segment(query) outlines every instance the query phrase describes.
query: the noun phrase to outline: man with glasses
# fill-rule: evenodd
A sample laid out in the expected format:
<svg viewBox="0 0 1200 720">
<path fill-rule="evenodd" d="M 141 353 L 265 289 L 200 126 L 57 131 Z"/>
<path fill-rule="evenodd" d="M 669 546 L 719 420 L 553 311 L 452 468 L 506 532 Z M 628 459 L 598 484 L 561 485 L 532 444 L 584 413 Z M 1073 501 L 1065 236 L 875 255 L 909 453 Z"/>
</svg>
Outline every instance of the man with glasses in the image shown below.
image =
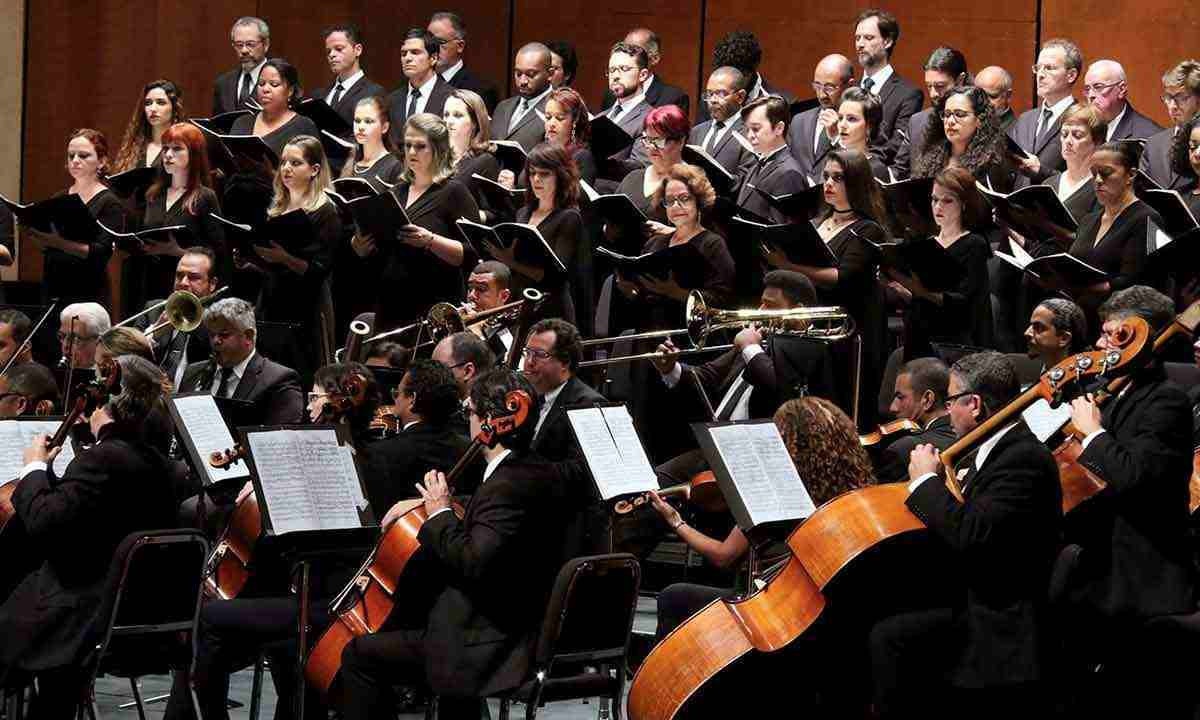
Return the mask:
<svg viewBox="0 0 1200 720">
<path fill-rule="evenodd" d="M 1128 89 L 1125 71 L 1120 63 L 1106 58 L 1091 63 L 1084 77 L 1084 97 L 1098 112 L 1107 125 L 1106 141 L 1129 139 L 1147 139 L 1162 130 L 1159 125 L 1135 110 L 1128 101 Z"/>
<path fill-rule="evenodd" d="M 736 178 L 753 165 L 755 157 L 732 136 L 745 130 L 739 113 L 746 99 L 746 76 L 739 70 L 730 66 L 722 66 L 713 71 L 710 75 L 701 98 L 708 111 L 710 119 L 695 125 L 689 133 L 688 143 L 702 148 Z"/>
<path fill-rule="evenodd" d="M 60 328 L 57 336 L 59 341 L 63 359 L 59 365 L 76 370 L 84 370 L 92 368 L 95 363 L 95 352 L 99 337 L 111 328 L 111 321 L 107 310 L 98 303 L 85 302 L 68 305 L 60 312 Z"/>
<path fill-rule="evenodd" d="M 1151 136 L 1142 154 L 1139 169 L 1157 183 L 1166 189 L 1183 190 L 1191 181 L 1191 177 L 1179 175 L 1173 168 L 1171 161 L 1172 146 L 1179 128 L 1200 110 L 1200 61 L 1189 59 L 1179 63 L 1164 74 L 1162 78 L 1163 92 L 1162 99 L 1173 125 Z"/>
<path fill-rule="evenodd" d="M 427 28 L 442 43 L 438 55 L 437 71 L 452 87 L 476 92 L 484 101 L 489 113 L 495 110 L 499 97 L 494 84 L 476 75 L 465 67 L 463 59 L 467 36 L 467 27 L 461 17 L 454 12 L 436 12 L 431 16 Z"/>
<path fill-rule="evenodd" d="M 974 84 L 986 93 L 1002 131 L 1007 132 L 1016 121 L 1016 116 L 1011 107 L 1013 79 L 1010 73 L 1002 67 L 996 66 L 988 66 L 977 72 L 974 78 Z"/>
<path fill-rule="evenodd" d="M 1041 717 L 1038 690 L 1047 675 L 1046 652 L 1049 648 L 1042 623 L 1050 571 L 1059 546 L 1061 494 L 1057 468 L 1051 452 L 1019 418 L 992 432 L 972 458 L 969 454 L 956 472 L 963 499 L 953 496 L 943 480 L 939 451 L 931 444 L 919 444 L 911 453 L 908 466 L 909 494 L 906 505 L 944 545 L 964 589 L 960 598 L 944 607 L 899 613 L 877 623 L 869 633 L 876 707 L 881 718 L 948 717 L 951 708 L 969 707 L 989 718 L 1013 717 L 1025 712 Z M 1019 395 L 1019 381 L 1012 363 L 1000 353 L 990 351 L 964 356 L 951 367 L 946 404 L 954 434 L 962 438 Z"/>
<path fill-rule="evenodd" d="M 665 105 L 676 105 L 687 115 L 690 105 L 689 95 L 681 89 L 666 83 L 655 75 L 654 69 L 662 60 L 661 40 L 656 32 L 643 27 L 630 30 L 624 38 L 623 43 L 640 47 L 646 51 L 649 71 L 643 86 L 646 102 L 652 107 L 661 107 Z M 616 99 L 612 89 L 606 89 L 601 104 L 603 112 L 608 110 Z"/>
<path fill-rule="evenodd" d="M 239 18 L 231 28 L 231 42 L 240 66 L 219 76 L 215 80 L 213 94 L 213 116 L 251 107 L 258 82 L 258 76 L 266 59 L 270 44 L 270 33 L 268 24 L 260 18 L 248 16 Z"/>
<path fill-rule="evenodd" d="M 468 431 L 468 419 L 465 412 L 466 401 L 474 381 L 483 373 L 495 366 L 496 356 L 482 339 L 470 332 L 466 331 L 452 334 L 438 342 L 435 346 L 431 358 L 450 370 L 457 386 L 461 406 L 452 421 L 459 434 L 466 438 Z"/>
<path fill-rule="evenodd" d="M 13 366 L 4 376 L 0 376 L 0 418 L 8 418 L 31 415 L 52 415 L 59 406 L 61 399 L 58 387 L 52 372 L 47 368 L 35 362 L 30 362 Z"/>
<path fill-rule="evenodd" d="M 646 117 L 654 107 L 647 101 L 645 93 L 647 80 L 651 77 L 647 52 L 643 47 L 625 42 L 615 43 L 610 52 L 607 68 L 608 87 L 615 100 L 602 114 L 635 139 L 640 138 Z M 635 141 L 632 145 L 611 158 L 621 164 L 621 170 L 613 175 L 614 179 L 623 177 L 632 170 L 649 165 L 650 159 L 644 143 Z M 596 158 L 602 163 L 604 158 Z"/>
<path fill-rule="evenodd" d="M 848 58 L 839 54 L 830 54 L 821 59 L 814 69 L 812 87 L 819 104 L 815 107 L 805 111 L 792 118 L 788 138 L 789 149 L 799 164 L 802 172 L 806 177 L 813 177 L 815 169 L 833 147 L 838 135 L 839 108 L 843 91 L 853 84 L 854 67 Z"/>
<path fill-rule="evenodd" d="M 1039 106 L 1023 113 L 1007 133 L 1028 156 L 1017 159 L 1017 166 L 1021 176 L 1018 180 L 1018 186 L 1041 183 L 1052 174 L 1065 170 L 1066 166 L 1061 156 L 1060 128 L 1063 112 L 1077 101 L 1072 94 L 1073 86 L 1083 72 L 1083 57 L 1078 47 L 1069 39 L 1055 38 L 1044 43 L 1032 70 L 1036 78 L 1037 94 L 1040 100 Z"/>
<path fill-rule="evenodd" d="M 745 134 L 757 157 L 754 165 L 743 175 L 737 198 L 737 205 L 753 214 L 779 224 L 790 222 L 789 218 L 770 204 L 757 189 L 773 195 L 780 196 L 804 191 L 810 184 L 796 159 L 788 150 L 786 142 L 791 115 L 788 102 L 777 96 L 767 96 L 751 102 L 742 109 L 740 115 L 745 127 Z"/>
<path fill-rule="evenodd" d="M 513 73 L 517 95 L 500 102 L 493 113 L 491 125 L 491 137 L 496 140 L 516 141 L 528 153 L 534 146 L 543 141 L 545 133 L 544 120 L 545 105 L 552 88 L 549 82 L 551 59 L 551 51 L 544 43 L 532 42 L 521 47 L 516 54 Z"/>
</svg>

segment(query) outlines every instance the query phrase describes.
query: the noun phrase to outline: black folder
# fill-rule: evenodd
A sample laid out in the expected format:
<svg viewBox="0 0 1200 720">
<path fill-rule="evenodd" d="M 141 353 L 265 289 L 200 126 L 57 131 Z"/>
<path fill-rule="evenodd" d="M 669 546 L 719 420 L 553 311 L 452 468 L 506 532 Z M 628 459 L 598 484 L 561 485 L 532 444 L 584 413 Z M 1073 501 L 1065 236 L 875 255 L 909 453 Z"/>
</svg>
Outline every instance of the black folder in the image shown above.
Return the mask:
<svg viewBox="0 0 1200 720">
<path fill-rule="evenodd" d="M 632 279 L 639 275 L 649 275 L 666 281 L 674 271 L 676 284 L 685 289 L 703 289 L 708 266 L 707 261 L 695 246 L 688 242 L 656 251 L 635 256 L 622 255 L 603 247 L 595 248 L 595 254 L 611 261 L 621 276 Z"/>
</svg>

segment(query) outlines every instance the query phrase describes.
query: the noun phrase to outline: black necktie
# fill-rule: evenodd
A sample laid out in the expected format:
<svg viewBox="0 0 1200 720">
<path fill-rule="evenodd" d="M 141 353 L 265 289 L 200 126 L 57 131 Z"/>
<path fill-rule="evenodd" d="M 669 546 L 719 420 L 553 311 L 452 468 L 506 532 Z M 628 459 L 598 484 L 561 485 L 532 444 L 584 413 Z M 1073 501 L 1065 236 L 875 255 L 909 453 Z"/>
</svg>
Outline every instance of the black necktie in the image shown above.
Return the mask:
<svg viewBox="0 0 1200 720">
<path fill-rule="evenodd" d="M 227 397 L 229 382 L 233 375 L 233 367 L 222 367 L 220 370 L 220 381 L 214 397 Z"/>
<path fill-rule="evenodd" d="M 168 379 L 174 379 L 179 364 L 183 356 L 187 341 L 187 334 L 176 332 L 166 346 L 165 351 L 160 362 L 161 367 Z"/>
<path fill-rule="evenodd" d="M 243 73 L 240 88 L 238 95 L 237 103 L 239 107 L 246 105 L 250 94 L 251 80 L 251 75 L 248 73 Z"/>
<path fill-rule="evenodd" d="M 1040 126 L 1040 130 L 1035 138 L 1036 142 L 1040 145 L 1042 141 L 1050 131 L 1052 122 L 1053 113 L 1051 107 L 1044 107 L 1042 113 Z"/>
<path fill-rule="evenodd" d="M 331 106 L 336 106 L 340 101 L 342 97 L 344 89 L 340 81 L 335 85 Z"/>
<path fill-rule="evenodd" d="M 609 117 L 614 120 L 620 115 L 622 111 L 622 107 L 620 103 L 616 102 L 613 107 L 610 113 Z"/>
<path fill-rule="evenodd" d="M 714 155 L 716 146 L 720 135 L 725 126 L 725 121 L 717 121 L 714 125 L 714 129 L 711 135 L 708 143 L 705 149 L 709 155 Z"/>
<path fill-rule="evenodd" d="M 410 94 L 410 99 L 407 111 L 406 118 L 410 118 L 416 114 L 417 102 L 420 97 L 420 89 L 414 88 Z"/>
<path fill-rule="evenodd" d="M 861 84 L 862 89 L 869 93 L 874 85 L 874 80 L 869 77 L 864 78 Z"/>
</svg>

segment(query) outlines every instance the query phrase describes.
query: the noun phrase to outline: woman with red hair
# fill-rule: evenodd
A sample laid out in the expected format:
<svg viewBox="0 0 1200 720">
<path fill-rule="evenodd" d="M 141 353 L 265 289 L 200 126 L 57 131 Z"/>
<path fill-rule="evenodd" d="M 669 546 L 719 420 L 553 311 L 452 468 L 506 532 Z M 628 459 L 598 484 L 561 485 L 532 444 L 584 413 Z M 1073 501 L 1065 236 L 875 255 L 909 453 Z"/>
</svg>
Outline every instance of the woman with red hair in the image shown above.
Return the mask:
<svg viewBox="0 0 1200 720">
<path fill-rule="evenodd" d="M 577 91 L 568 87 L 561 87 L 551 92 L 545 107 L 545 138 L 546 142 L 562 147 L 572 156 L 578 169 L 580 178 L 590 185 L 594 185 L 597 173 L 596 162 L 588 145 L 590 140 L 590 128 L 589 111 L 583 98 Z"/>
<path fill-rule="evenodd" d="M 650 166 L 638 168 L 628 173 L 619 184 L 617 192 L 625 194 L 653 221 L 646 229 L 647 234 L 670 234 L 674 229 L 667 224 L 667 217 L 664 209 L 652 207 L 652 199 L 674 166 L 682 162 L 682 148 L 686 145 L 691 123 L 681 109 L 674 105 L 666 105 L 651 110 L 645 118 L 642 135 L 634 141 L 643 146 L 650 160 Z M 640 238 L 636 244 L 641 245 Z"/>
</svg>

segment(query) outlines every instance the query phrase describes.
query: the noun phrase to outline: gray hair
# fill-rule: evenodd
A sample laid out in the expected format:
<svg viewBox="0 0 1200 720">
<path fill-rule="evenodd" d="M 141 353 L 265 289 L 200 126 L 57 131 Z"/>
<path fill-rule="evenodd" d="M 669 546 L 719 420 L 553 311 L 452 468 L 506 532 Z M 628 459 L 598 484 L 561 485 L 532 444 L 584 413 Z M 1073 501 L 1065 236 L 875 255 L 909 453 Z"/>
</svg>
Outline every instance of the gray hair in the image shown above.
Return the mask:
<svg viewBox="0 0 1200 720">
<path fill-rule="evenodd" d="M 445 11 L 434 12 L 430 18 L 429 23 L 441 21 L 447 21 L 451 26 L 457 38 L 465 41 L 467 37 L 467 29 L 465 24 L 459 15 L 453 12 Z"/>
<path fill-rule="evenodd" d="M 1045 307 L 1051 313 L 1051 324 L 1058 335 L 1069 332 L 1071 336 L 1071 341 L 1068 347 L 1069 353 L 1076 353 L 1084 351 L 1088 345 L 1086 316 L 1080 307 L 1073 301 L 1061 298 L 1049 298 L 1039 303 L 1038 307 Z"/>
<path fill-rule="evenodd" d="M 231 38 L 234 28 L 246 26 L 252 26 L 256 28 L 261 37 L 265 40 L 269 40 L 270 36 L 270 32 L 268 24 L 262 19 L 254 16 L 244 16 L 237 19 L 231 28 Z"/>
<path fill-rule="evenodd" d="M 1143 285 L 1133 285 L 1111 295 L 1097 310 L 1102 322 L 1113 320 L 1122 320 L 1132 317 L 1140 317 L 1148 323 L 1152 332 L 1156 333 L 1167 327 L 1176 315 L 1173 301 L 1167 296 L 1151 287 Z"/>
<path fill-rule="evenodd" d="M 1041 50 L 1056 48 L 1062 50 L 1065 56 L 1067 69 L 1075 69 L 1079 75 L 1083 75 L 1083 70 L 1084 60 L 1082 52 L 1076 44 L 1070 40 L 1063 38 L 1053 38 L 1043 43 Z"/>
<path fill-rule="evenodd" d="M 256 322 L 253 304 L 239 298 L 225 298 L 215 302 L 207 308 L 204 317 L 204 322 L 206 326 L 216 318 L 236 327 L 239 331 L 256 330 Z"/>
<path fill-rule="evenodd" d="M 78 334 L 83 334 L 99 336 L 111 329 L 111 321 L 108 311 L 100 304 L 93 302 L 82 302 L 68 305 L 60 312 L 60 321 L 68 321 L 73 317 L 77 317 L 79 322 L 83 327 Z"/>
<path fill-rule="evenodd" d="M 987 415 L 991 415 L 1011 402 L 1020 393 L 1020 385 L 1014 365 L 1004 354 L 994 351 L 987 351 L 963 356 L 951 368 L 952 374 L 958 375 L 966 391 L 980 396 Z"/>
</svg>

